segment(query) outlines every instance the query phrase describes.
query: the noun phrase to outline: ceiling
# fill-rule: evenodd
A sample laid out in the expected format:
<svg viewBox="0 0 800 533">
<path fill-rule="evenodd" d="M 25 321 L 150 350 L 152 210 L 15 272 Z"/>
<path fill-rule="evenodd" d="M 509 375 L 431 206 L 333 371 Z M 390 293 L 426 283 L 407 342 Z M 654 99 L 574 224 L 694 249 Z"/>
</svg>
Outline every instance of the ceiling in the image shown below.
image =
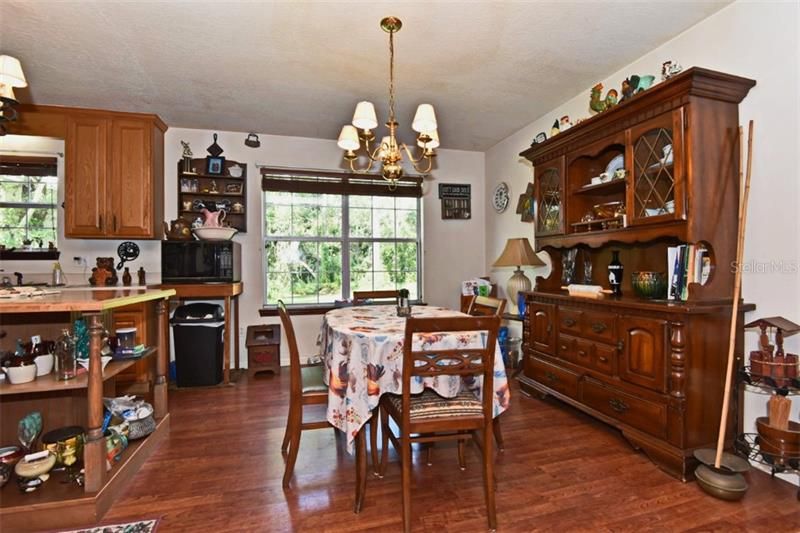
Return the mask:
<svg viewBox="0 0 800 533">
<path fill-rule="evenodd" d="M 387 118 L 388 40 L 378 20 L 389 14 L 399 16 L 405 25 L 396 38 L 396 83 L 401 140 L 411 141 L 410 122 L 417 103 L 430 102 L 436 107 L 443 148 L 484 151 L 554 107 L 723 7 L 728 1 L 692 2 L 391 2 L 73 2 L 1 0 L 0 5 L 0 51 L 20 58 L 30 86 L 17 92 L 21 101 L 158 113 L 169 126 L 264 133 L 333 139 L 351 118 L 356 102 L 365 99 L 376 103 L 379 123 Z"/>
</svg>

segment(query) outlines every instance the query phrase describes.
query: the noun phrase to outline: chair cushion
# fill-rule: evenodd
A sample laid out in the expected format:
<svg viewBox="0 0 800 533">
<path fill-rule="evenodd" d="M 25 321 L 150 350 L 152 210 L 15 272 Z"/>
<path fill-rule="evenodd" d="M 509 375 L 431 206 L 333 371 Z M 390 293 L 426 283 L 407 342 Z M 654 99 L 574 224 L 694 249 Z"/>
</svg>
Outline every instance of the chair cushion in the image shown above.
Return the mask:
<svg viewBox="0 0 800 533">
<path fill-rule="evenodd" d="M 312 366 L 301 367 L 301 372 L 302 394 L 322 392 L 327 392 L 327 387 L 323 381 L 324 365 L 316 365 Z"/>
<path fill-rule="evenodd" d="M 482 416 L 483 408 L 481 401 L 469 390 L 462 390 L 455 398 L 445 398 L 430 389 L 425 389 L 421 394 L 411 395 L 410 408 L 410 420 L 416 420 L 447 417 L 470 416 Z M 389 394 L 388 398 L 398 413 L 402 413 L 402 395 Z"/>
</svg>

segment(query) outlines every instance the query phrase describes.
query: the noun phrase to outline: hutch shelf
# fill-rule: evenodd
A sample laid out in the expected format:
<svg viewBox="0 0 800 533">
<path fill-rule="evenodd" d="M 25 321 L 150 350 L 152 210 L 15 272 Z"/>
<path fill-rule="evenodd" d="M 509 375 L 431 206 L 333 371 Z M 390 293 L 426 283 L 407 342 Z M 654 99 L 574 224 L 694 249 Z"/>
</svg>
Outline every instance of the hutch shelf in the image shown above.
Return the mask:
<svg viewBox="0 0 800 533">
<path fill-rule="evenodd" d="M 180 160 L 177 166 L 178 214 L 192 222 L 199 218 L 202 222 L 201 208 L 210 201 L 214 201 L 217 210 L 224 210 L 226 214 L 224 224 L 231 226 L 243 233 L 247 232 L 247 164 L 231 160 L 226 160 L 220 174 L 206 174 L 206 158 L 196 158 L 191 160 L 194 172 L 184 172 L 184 161 Z M 231 176 L 230 168 L 235 166 L 241 167 L 241 176 Z"/>
<path fill-rule="evenodd" d="M 734 274 L 728 266 L 735 260 L 739 190 L 739 105 L 756 81 L 699 68 L 693 68 L 520 153 L 533 163 L 535 195 L 534 216 L 536 249 L 551 256 L 551 272 L 526 297 L 523 373 L 518 377 L 524 391 L 553 396 L 621 430 L 624 437 L 670 474 L 683 480 L 691 479 L 695 464 L 692 453 L 695 448 L 715 446 L 722 400 Z M 684 243 L 705 247 L 710 258 L 710 273 L 704 284 L 689 283 L 687 301 L 640 299 L 634 296 L 630 273 L 640 271 L 667 272 L 667 249 Z M 560 287 L 576 280 L 607 287 L 607 266 L 617 251 L 625 272 L 621 296 L 584 297 L 570 296 Z M 614 179 L 593 183 L 592 178 L 613 169 L 620 170 Z M 564 258 L 578 258 L 573 269 L 564 269 Z M 755 306 L 740 306 L 740 319 Z"/>
<path fill-rule="evenodd" d="M 86 319 L 90 335 L 90 363 L 88 371 L 69 381 L 57 381 L 51 373 L 25 384 L 0 383 L 0 440 L 4 443 L 17 442 L 17 421 L 32 410 L 42 412 L 43 433 L 62 426 L 79 425 L 87 429 L 83 453 L 84 487 L 69 481 L 65 472 L 52 472 L 50 479 L 33 493 L 21 493 L 12 478 L 0 491 L 0 529 L 4 531 L 33 531 L 69 528 L 98 522 L 114 501 L 125 489 L 133 476 L 169 431 L 170 422 L 167 403 L 168 319 L 166 301 L 175 291 L 139 289 L 68 291 L 36 298 L 0 302 L 5 337 L 0 342 L 0 348 L 7 349 L 13 339 L 38 334 L 51 339 L 80 315 Z M 117 395 L 117 381 L 125 372 L 142 365 L 152 367 L 153 380 L 149 382 L 146 397 L 153 404 L 157 427 L 148 437 L 130 442 L 120 459 L 107 470 L 106 445 L 101 429 L 103 418 L 103 397 Z M 138 360 L 111 361 L 104 370 L 100 370 L 101 333 L 110 314 L 138 307 L 145 309 L 142 326 L 156 342 Z"/>
</svg>

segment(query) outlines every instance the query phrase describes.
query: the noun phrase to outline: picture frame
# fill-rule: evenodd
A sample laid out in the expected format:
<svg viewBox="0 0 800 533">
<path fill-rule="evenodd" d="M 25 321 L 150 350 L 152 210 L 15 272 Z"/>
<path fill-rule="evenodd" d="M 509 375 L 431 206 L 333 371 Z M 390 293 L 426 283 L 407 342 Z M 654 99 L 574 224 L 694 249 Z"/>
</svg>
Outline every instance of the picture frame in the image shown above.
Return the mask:
<svg viewBox="0 0 800 533">
<path fill-rule="evenodd" d="M 225 166 L 225 157 L 220 157 L 206 156 L 206 173 L 212 175 L 220 175 L 223 173 Z"/>
<path fill-rule="evenodd" d="M 224 192 L 226 193 L 235 194 L 241 194 L 242 192 L 242 184 L 240 183 L 226 183 L 224 188 Z"/>
</svg>

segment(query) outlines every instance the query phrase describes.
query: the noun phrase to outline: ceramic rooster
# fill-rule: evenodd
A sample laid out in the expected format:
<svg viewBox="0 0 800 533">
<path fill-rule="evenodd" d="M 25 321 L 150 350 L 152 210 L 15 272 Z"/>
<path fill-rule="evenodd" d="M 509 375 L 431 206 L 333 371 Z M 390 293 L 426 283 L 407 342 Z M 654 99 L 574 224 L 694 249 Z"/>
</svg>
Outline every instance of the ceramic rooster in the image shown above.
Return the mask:
<svg viewBox="0 0 800 533">
<path fill-rule="evenodd" d="M 616 105 L 618 101 L 618 92 L 614 89 L 610 89 L 604 98 L 601 98 L 602 92 L 604 87 L 602 83 L 598 83 L 591 89 L 589 106 L 591 110 L 600 113 Z"/>
</svg>

